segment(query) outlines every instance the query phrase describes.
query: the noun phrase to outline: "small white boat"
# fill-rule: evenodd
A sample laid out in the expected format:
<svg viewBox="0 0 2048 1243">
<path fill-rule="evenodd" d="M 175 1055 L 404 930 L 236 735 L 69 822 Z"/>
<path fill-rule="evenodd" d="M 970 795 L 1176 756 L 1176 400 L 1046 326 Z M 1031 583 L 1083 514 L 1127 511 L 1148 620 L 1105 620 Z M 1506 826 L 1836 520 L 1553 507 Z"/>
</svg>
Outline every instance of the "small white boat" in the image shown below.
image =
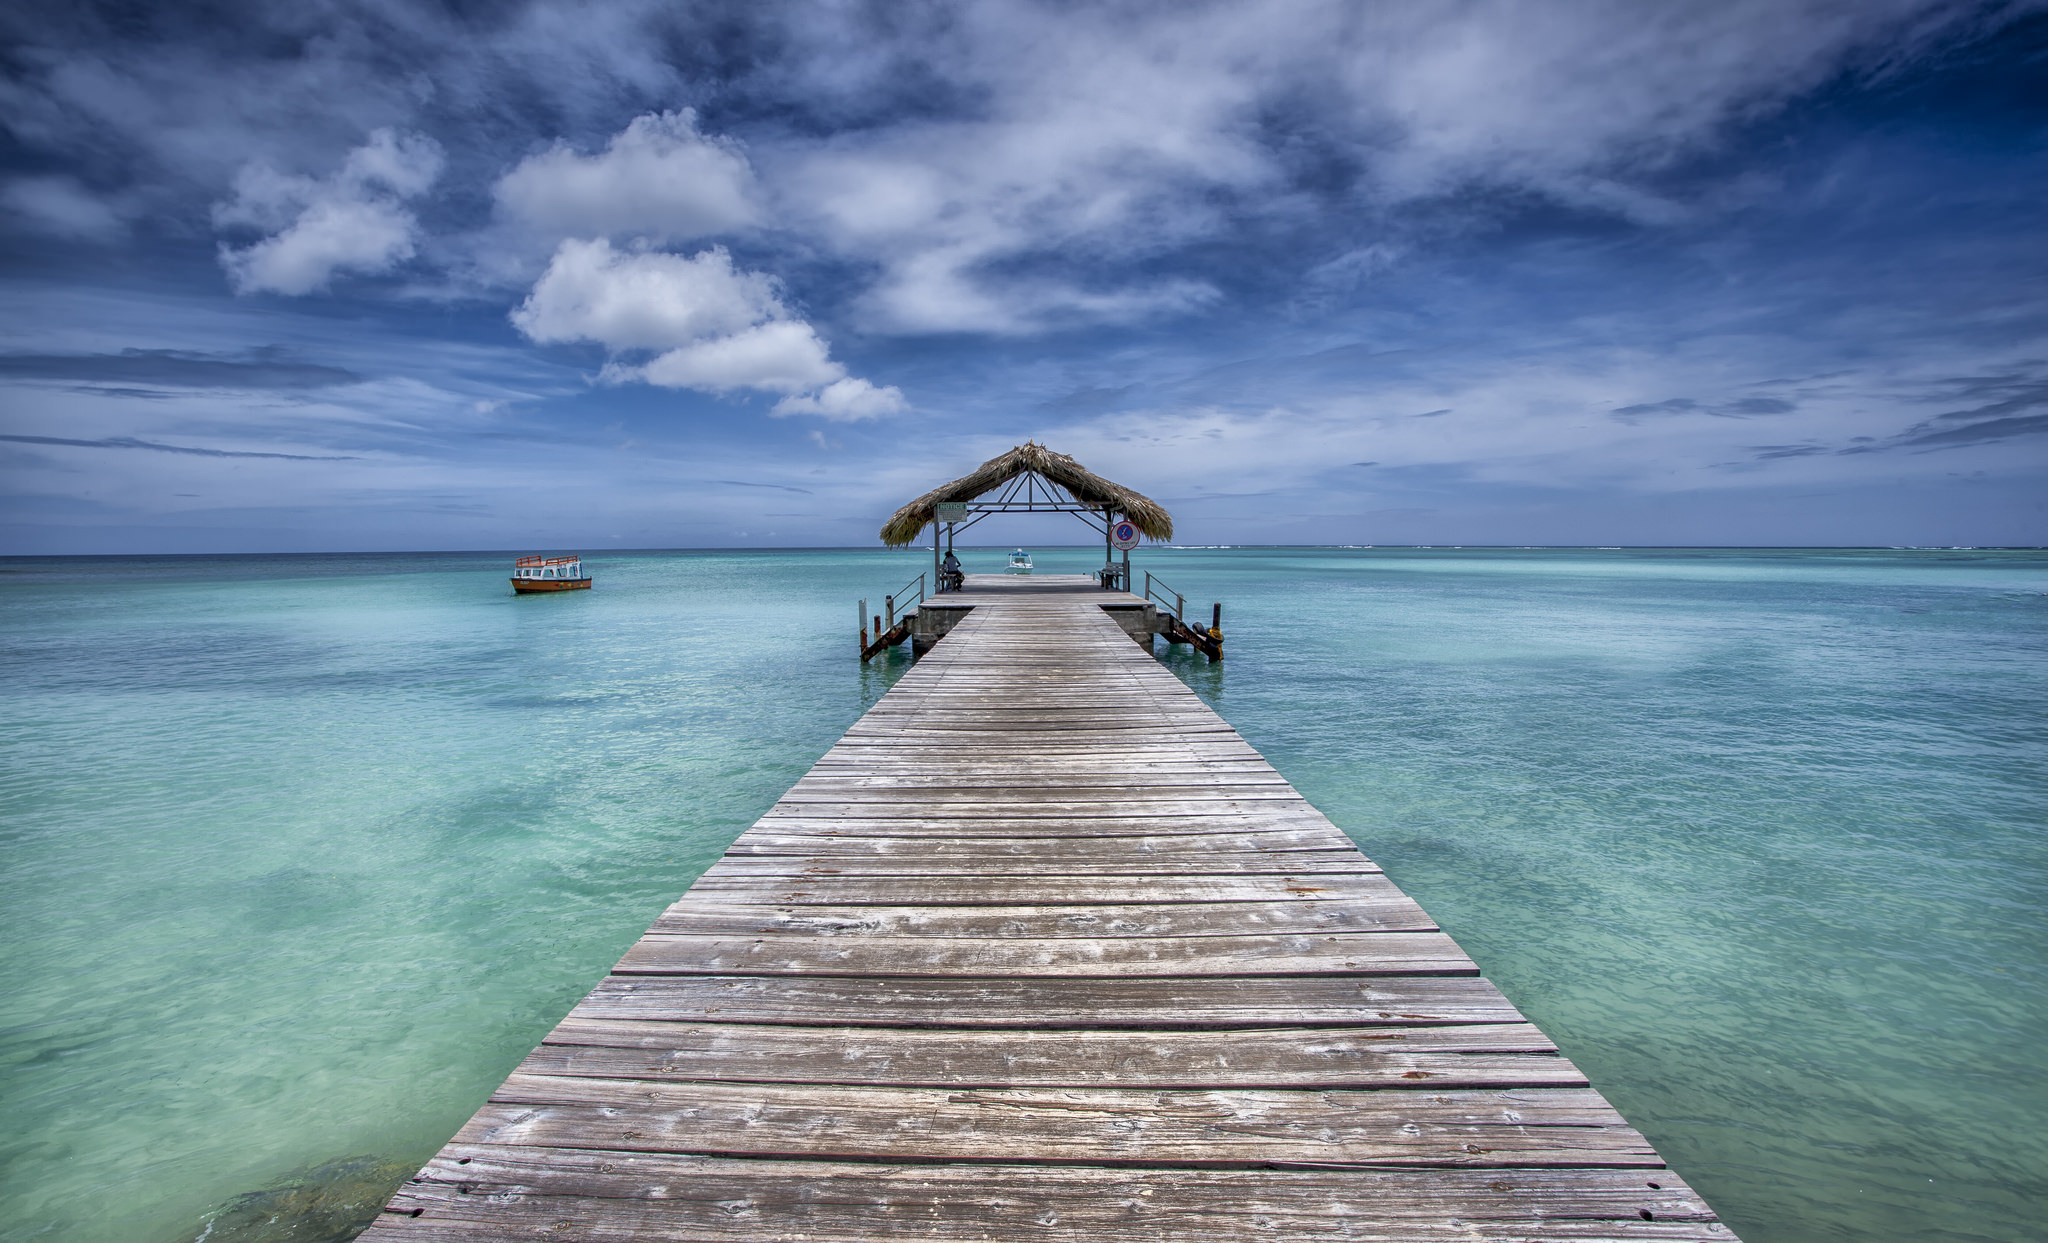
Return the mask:
<svg viewBox="0 0 2048 1243">
<path fill-rule="evenodd" d="M 1033 570 L 1030 554 L 1025 550 L 1017 549 L 1009 554 L 1007 572 L 1011 573 L 1028 574 Z"/>
</svg>

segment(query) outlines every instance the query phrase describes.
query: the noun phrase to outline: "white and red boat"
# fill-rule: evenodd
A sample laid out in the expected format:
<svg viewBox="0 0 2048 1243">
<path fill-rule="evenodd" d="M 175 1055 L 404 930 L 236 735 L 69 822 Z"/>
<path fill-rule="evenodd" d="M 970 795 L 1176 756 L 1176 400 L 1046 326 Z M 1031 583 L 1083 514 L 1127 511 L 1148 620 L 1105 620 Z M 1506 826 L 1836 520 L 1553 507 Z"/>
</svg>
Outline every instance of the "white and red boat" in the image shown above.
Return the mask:
<svg viewBox="0 0 2048 1243">
<path fill-rule="evenodd" d="M 578 555 L 565 557 L 532 556 L 519 558 L 515 564 L 515 572 L 511 581 L 516 593 L 522 594 L 587 589 L 592 586 L 592 579 L 584 572 Z"/>
</svg>

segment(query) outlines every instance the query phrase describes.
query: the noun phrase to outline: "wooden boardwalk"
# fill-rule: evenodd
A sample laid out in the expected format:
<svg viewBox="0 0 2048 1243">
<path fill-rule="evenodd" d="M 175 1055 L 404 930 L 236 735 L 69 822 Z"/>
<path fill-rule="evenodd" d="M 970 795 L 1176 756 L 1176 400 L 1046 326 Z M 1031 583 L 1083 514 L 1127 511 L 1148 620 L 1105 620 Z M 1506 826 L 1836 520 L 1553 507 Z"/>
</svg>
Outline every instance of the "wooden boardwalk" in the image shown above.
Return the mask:
<svg viewBox="0 0 2048 1243">
<path fill-rule="evenodd" d="M 364 1240 L 963 1240 L 1732 1240 L 1732 1236 L 1650 1147 L 1414 904 L 1223 721 L 1116 626 L 1088 593 L 994 592 L 914 667 L 665 914 L 386 1209 Z"/>
</svg>

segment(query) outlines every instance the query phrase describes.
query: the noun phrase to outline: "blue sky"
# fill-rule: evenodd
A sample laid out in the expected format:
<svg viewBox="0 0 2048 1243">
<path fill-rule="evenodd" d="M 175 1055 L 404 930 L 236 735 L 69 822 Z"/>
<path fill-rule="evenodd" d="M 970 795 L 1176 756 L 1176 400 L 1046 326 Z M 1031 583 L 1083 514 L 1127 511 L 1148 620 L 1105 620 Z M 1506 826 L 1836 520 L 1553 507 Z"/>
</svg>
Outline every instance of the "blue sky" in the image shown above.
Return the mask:
<svg viewBox="0 0 2048 1243">
<path fill-rule="evenodd" d="M 902 500 L 1030 436 L 1168 504 L 1184 543 L 2048 544 L 2048 5 L 1908 0 L 1514 3 L 519 4 L 447 7 L 385 3 L 12 6 L 5 13 L 0 304 L 0 551 L 16 553 L 865 545 Z"/>
</svg>

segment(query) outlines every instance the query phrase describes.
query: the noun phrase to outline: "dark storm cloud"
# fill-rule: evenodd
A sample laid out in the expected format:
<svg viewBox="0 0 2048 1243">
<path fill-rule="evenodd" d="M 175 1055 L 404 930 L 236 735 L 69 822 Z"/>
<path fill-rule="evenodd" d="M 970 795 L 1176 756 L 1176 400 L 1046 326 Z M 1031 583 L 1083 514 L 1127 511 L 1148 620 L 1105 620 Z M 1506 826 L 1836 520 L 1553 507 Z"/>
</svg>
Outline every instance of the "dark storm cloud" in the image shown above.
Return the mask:
<svg viewBox="0 0 2048 1243">
<path fill-rule="evenodd" d="M 153 385 L 194 389 L 283 390 L 320 389 L 361 382 L 362 376 L 341 368 L 298 361 L 282 348 L 270 347 L 233 354 L 205 354 L 162 349 L 127 349 L 114 354 L 0 354 L 0 377 L 79 381 L 117 385 Z"/>
<path fill-rule="evenodd" d="M 306 455 L 265 452 L 223 450 L 149 442 L 130 437 L 111 437 L 94 440 L 28 435 L 0 434 L 0 441 L 27 444 L 103 449 L 142 450 L 173 454 L 218 458 L 245 458 L 302 461 L 357 461 L 363 459 L 342 455 Z"/>
</svg>

